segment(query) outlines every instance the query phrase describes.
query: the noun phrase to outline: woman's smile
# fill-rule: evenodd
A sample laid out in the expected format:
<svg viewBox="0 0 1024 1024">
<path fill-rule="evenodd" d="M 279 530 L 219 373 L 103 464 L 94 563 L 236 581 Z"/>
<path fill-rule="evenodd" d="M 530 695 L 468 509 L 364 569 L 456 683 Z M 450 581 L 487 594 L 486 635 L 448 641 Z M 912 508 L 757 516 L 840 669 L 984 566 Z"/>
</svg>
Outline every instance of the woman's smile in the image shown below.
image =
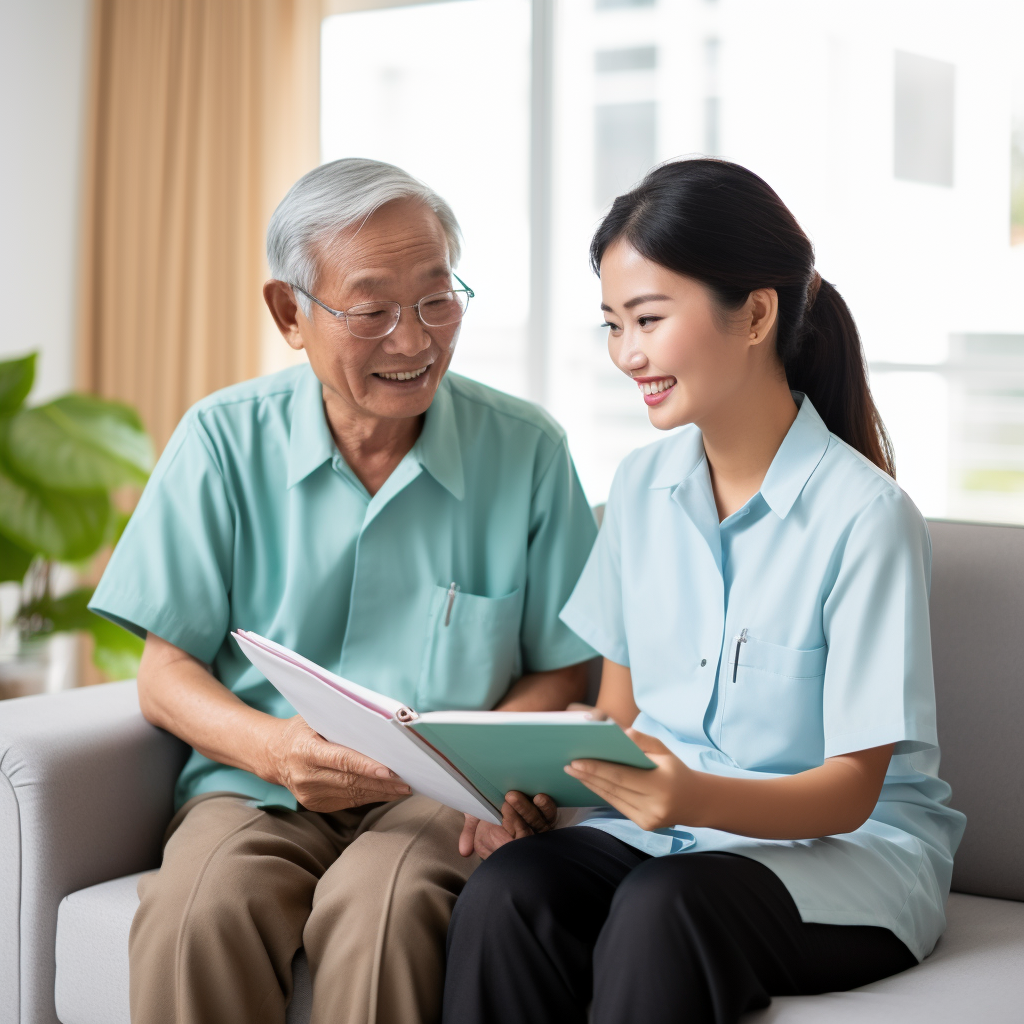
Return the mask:
<svg viewBox="0 0 1024 1024">
<path fill-rule="evenodd" d="M 649 406 L 656 406 L 666 399 L 678 381 L 674 376 L 667 376 L 648 376 L 632 378 L 643 394 L 645 403 Z"/>
</svg>

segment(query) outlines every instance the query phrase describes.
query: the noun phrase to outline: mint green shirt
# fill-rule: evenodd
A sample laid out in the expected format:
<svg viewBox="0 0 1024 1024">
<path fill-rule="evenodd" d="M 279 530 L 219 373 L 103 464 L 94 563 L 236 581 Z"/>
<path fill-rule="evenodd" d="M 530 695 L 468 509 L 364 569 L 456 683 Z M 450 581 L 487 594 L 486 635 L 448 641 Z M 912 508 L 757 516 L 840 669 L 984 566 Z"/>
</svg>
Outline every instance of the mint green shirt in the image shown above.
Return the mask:
<svg viewBox="0 0 1024 1024">
<path fill-rule="evenodd" d="M 238 627 L 259 633 L 344 676 L 423 710 L 493 708 L 521 674 L 560 668 L 591 658 L 594 652 L 557 617 L 576 584 L 596 536 L 596 524 L 574 469 L 563 430 L 539 408 L 449 372 L 428 411 L 420 438 L 372 498 L 337 451 L 325 419 L 320 383 L 307 365 L 224 389 L 193 406 L 175 431 L 92 599 L 91 609 L 142 636 L 151 631 L 210 666 L 214 675 L 248 705 L 281 718 L 295 714 L 290 705 L 242 654 L 229 633 Z M 203 792 L 233 791 L 269 806 L 297 808 L 291 793 L 242 770 L 220 765 L 193 751 L 177 783 L 176 806 Z M 450 584 L 459 587 L 446 622 Z"/>
</svg>

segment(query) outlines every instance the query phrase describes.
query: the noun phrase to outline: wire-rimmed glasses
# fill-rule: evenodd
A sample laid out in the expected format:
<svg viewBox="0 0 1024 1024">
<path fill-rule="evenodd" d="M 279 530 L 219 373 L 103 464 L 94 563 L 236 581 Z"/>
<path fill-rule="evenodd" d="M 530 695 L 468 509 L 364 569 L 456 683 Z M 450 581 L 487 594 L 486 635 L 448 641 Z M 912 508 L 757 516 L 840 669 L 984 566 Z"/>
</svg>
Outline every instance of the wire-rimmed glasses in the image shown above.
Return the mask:
<svg viewBox="0 0 1024 1024">
<path fill-rule="evenodd" d="M 398 326 L 403 308 L 415 309 L 420 320 L 426 327 L 438 327 L 449 326 L 462 320 L 474 291 L 457 276 L 452 274 L 462 287 L 458 289 L 450 289 L 429 294 L 410 306 L 402 306 L 399 302 L 383 300 L 357 304 L 344 311 L 333 309 L 304 289 L 292 283 L 292 289 L 300 292 L 337 319 L 344 319 L 351 335 L 366 340 L 376 340 L 387 336 Z"/>
</svg>

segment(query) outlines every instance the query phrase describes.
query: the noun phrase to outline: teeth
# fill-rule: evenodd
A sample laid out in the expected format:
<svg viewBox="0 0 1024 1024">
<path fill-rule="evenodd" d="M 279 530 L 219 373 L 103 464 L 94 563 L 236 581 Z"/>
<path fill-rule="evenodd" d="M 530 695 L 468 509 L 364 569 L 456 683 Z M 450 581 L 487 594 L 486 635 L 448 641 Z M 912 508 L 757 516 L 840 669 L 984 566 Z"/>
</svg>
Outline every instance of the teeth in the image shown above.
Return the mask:
<svg viewBox="0 0 1024 1024">
<path fill-rule="evenodd" d="M 673 376 L 668 378 L 663 378 L 653 382 L 644 383 L 639 385 L 644 395 L 658 394 L 672 386 L 677 382 Z"/>
<path fill-rule="evenodd" d="M 403 381 L 417 378 L 427 371 L 430 366 L 426 366 L 413 371 L 405 371 L 389 373 L 381 372 L 375 375 L 381 378 L 391 380 L 396 380 Z"/>
</svg>

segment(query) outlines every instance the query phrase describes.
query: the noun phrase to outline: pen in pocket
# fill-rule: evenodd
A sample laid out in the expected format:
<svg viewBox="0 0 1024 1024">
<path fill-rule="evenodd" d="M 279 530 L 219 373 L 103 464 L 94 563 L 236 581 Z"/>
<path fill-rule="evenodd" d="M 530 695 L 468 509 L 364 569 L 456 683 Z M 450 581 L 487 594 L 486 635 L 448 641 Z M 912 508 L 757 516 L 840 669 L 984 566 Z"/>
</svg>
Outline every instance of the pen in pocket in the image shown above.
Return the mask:
<svg viewBox="0 0 1024 1024">
<path fill-rule="evenodd" d="M 738 667 L 741 645 L 747 642 L 747 628 L 743 628 L 740 634 L 735 638 L 736 648 L 735 652 L 732 679 L 733 684 L 737 681 Z"/>
<path fill-rule="evenodd" d="M 448 590 L 447 599 L 447 606 L 444 624 L 446 627 L 450 625 L 451 615 L 455 597 L 460 588 L 455 581 L 452 581 Z"/>
</svg>

